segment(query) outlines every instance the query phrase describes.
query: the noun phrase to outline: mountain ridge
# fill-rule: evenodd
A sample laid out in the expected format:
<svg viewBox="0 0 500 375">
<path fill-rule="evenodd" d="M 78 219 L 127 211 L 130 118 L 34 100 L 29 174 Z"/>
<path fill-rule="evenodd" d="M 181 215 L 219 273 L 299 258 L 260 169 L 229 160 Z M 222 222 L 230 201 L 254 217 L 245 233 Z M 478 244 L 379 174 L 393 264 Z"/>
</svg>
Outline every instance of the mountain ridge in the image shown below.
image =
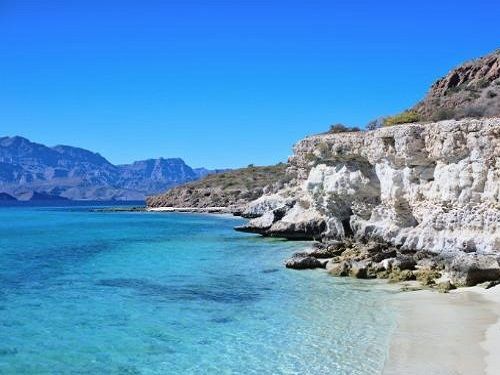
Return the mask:
<svg viewBox="0 0 500 375">
<path fill-rule="evenodd" d="M 34 195 L 39 196 L 58 197 L 76 200 L 143 200 L 149 195 L 163 191 L 180 184 L 196 180 L 206 175 L 219 172 L 201 168 L 192 168 L 180 158 L 160 158 L 135 161 L 129 164 L 114 165 L 100 154 L 83 148 L 66 145 L 47 146 L 20 136 L 0 137 L 0 191 L 22 200 Z"/>
</svg>

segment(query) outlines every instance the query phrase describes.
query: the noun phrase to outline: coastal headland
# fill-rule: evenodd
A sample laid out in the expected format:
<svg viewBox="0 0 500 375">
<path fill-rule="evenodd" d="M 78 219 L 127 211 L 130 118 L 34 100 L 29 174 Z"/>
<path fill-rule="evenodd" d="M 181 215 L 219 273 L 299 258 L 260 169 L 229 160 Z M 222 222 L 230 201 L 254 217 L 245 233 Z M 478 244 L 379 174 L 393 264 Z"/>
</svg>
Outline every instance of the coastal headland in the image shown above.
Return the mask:
<svg viewBox="0 0 500 375">
<path fill-rule="evenodd" d="M 195 183 L 147 200 L 148 209 L 159 211 L 202 211 L 227 198 L 228 204 L 216 207 L 218 211 L 226 210 L 251 220 L 235 230 L 291 240 L 314 240 L 310 249 L 295 254 L 285 262 L 286 267 L 294 269 L 323 269 L 332 276 L 390 280 L 410 293 L 398 294 L 395 303 L 401 314 L 389 354 L 386 369 L 387 374 L 411 374 L 432 373 L 441 374 L 499 373 L 500 365 L 493 352 L 499 343 L 500 269 L 500 103 L 497 92 L 500 86 L 500 52 L 496 52 L 458 67 L 435 83 L 424 100 L 405 112 L 385 119 L 382 126 L 374 126 L 366 132 L 335 125 L 329 132 L 307 137 L 296 144 L 286 166 L 286 174 L 272 175 L 260 186 L 238 186 L 237 199 L 220 184 L 215 189 Z M 226 177 L 222 174 L 215 177 L 220 182 Z"/>
</svg>

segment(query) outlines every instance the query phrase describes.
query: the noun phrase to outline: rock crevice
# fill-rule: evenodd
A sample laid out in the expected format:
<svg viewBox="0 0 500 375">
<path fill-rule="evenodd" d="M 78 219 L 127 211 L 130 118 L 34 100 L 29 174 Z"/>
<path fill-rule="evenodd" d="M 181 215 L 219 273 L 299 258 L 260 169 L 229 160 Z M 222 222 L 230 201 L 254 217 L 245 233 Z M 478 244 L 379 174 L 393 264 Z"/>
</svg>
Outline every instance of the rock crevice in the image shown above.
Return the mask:
<svg viewBox="0 0 500 375">
<path fill-rule="evenodd" d="M 425 124 L 411 124 L 365 132 L 315 135 L 300 141 L 294 148 L 294 154 L 289 160 L 289 171 L 294 177 L 284 188 L 273 194 L 258 198 L 259 216 L 249 221 L 241 230 L 294 239 L 315 239 L 325 242 L 350 238 L 362 243 L 373 241 L 385 243 L 401 251 L 426 252 L 456 257 L 460 255 L 489 256 L 500 253 L 500 118 L 475 120 L 471 119 L 445 121 Z M 490 274 L 497 275 L 496 267 Z"/>
</svg>

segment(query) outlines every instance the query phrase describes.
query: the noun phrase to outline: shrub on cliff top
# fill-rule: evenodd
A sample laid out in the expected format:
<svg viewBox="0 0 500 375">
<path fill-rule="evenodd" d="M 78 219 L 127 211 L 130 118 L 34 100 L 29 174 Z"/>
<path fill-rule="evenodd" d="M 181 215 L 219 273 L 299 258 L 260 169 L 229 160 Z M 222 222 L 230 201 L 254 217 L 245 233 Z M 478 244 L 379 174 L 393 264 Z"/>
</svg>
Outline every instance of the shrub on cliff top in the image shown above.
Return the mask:
<svg viewBox="0 0 500 375">
<path fill-rule="evenodd" d="M 328 133 L 337 134 L 335 133 L 351 132 L 355 132 L 360 131 L 360 129 L 356 127 L 349 127 L 345 125 L 340 123 L 336 123 L 336 124 L 331 125 L 329 130 Z"/>
<path fill-rule="evenodd" d="M 395 125 L 408 123 L 412 123 L 416 122 L 420 120 L 420 116 L 417 112 L 410 110 L 408 110 L 394 116 L 390 116 L 384 119 L 384 126 L 391 126 Z"/>
</svg>

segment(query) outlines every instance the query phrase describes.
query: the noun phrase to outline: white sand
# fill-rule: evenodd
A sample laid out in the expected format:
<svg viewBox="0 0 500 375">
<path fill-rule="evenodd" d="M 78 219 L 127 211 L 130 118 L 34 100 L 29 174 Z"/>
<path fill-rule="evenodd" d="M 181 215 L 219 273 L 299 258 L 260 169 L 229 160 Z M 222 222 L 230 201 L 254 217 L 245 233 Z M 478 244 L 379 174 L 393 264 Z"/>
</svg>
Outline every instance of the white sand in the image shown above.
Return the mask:
<svg viewBox="0 0 500 375">
<path fill-rule="evenodd" d="M 500 327 L 499 323 L 500 305 L 500 286 L 486 290 L 480 287 L 459 289 L 448 294 L 443 294 L 431 291 L 406 292 L 397 294 L 394 301 L 399 314 L 398 325 L 393 336 L 384 371 L 385 375 L 419 375 L 423 374 L 436 375 L 459 375 L 500 374 L 500 358 L 496 351 L 500 346 Z"/>
<path fill-rule="evenodd" d="M 227 212 L 229 211 L 227 207 L 207 207 L 203 208 L 191 207 L 154 207 L 152 208 L 148 208 L 145 210 L 152 212 L 195 212 L 193 213 L 200 212 Z"/>
<path fill-rule="evenodd" d="M 498 351 L 500 348 L 500 286 L 497 287 L 489 289 L 485 289 L 477 287 L 469 288 L 470 290 L 479 294 L 488 300 L 492 302 L 493 308 L 497 315 L 497 321 L 493 324 L 489 326 L 486 332 L 485 339 L 481 344 L 487 352 L 486 359 L 486 375 L 496 375 L 500 374 L 500 354 Z"/>
</svg>

